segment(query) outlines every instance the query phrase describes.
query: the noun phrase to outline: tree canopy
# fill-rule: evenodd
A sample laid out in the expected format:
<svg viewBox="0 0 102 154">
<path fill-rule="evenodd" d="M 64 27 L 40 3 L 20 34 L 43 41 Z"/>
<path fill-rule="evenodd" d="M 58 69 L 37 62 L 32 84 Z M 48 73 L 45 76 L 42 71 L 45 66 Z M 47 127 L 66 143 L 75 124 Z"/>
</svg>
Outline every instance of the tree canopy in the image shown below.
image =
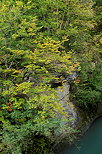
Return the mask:
<svg viewBox="0 0 102 154">
<path fill-rule="evenodd" d="M 34 146 L 33 153 L 48 153 L 47 148 L 46 150 L 47 143 L 45 143 L 46 138 L 48 139 L 53 133 L 55 128 L 59 132 L 61 128 L 60 123 L 65 120 L 68 115 L 59 101 L 56 89 L 52 87 L 52 83 L 61 83 L 62 86 L 67 77 L 74 72 L 77 72 L 78 76 L 73 82 L 76 87 L 76 91 L 74 94 L 78 105 L 86 107 L 89 104 L 96 104 L 102 101 L 102 62 L 101 58 L 102 54 L 101 47 L 102 43 L 101 30 L 101 11 L 100 0 L 96 4 L 91 0 L 84 1 L 84 0 L 44 0 L 2 0 L 0 3 L 0 47 L 1 45 L 0 54 L 0 110 L 1 108 L 0 114 L 2 142 L 1 151 L 3 153 L 13 153 L 18 154 L 23 153 L 32 153 L 32 149 Z M 57 118 L 56 113 L 63 115 L 62 118 Z M 41 136 L 40 140 L 35 139 L 37 135 Z M 74 132 L 73 131 L 69 126 L 70 132 Z"/>
</svg>

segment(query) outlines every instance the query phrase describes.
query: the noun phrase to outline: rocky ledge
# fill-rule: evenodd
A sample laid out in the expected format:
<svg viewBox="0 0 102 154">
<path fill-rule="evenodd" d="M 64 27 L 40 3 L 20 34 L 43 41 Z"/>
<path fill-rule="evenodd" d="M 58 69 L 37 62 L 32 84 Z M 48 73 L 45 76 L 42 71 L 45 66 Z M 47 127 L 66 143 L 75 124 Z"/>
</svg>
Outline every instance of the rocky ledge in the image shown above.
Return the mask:
<svg viewBox="0 0 102 154">
<path fill-rule="evenodd" d="M 67 112 L 69 116 L 69 119 L 73 119 L 67 123 L 61 123 L 61 126 L 62 124 L 64 129 L 64 125 L 68 125 L 67 126 L 75 129 L 75 130 L 79 130 L 77 132 L 75 131 L 74 136 L 75 134 L 76 139 L 79 139 L 89 128 L 92 124 L 94 120 L 101 116 L 102 116 L 102 104 L 97 104 L 97 106 L 93 106 L 90 112 L 90 108 L 89 110 L 84 110 L 84 111 L 81 109 L 77 107 L 76 107 L 74 103 L 70 102 L 69 97 L 69 89 L 70 87 L 68 83 L 66 81 L 62 87 L 55 89 L 58 91 L 58 95 L 61 103 L 63 107 Z M 58 154 L 58 151 L 62 151 L 59 149 L 63 149 L 63 148 L 66 144 L 69 145 L 67 144 L 71 144 L 74 142 L 70 142 L 69 139 L 68 132 L 62 129 L 62 131 L 60 133 L 55 131 L 55 141 L 53 146 L 54 152 L 56 154 Z M 60 115 L 56 115 L 60 117 L 62 116 Z M 73 132 L 72 135 L 73 137 Z"/>
</svg>

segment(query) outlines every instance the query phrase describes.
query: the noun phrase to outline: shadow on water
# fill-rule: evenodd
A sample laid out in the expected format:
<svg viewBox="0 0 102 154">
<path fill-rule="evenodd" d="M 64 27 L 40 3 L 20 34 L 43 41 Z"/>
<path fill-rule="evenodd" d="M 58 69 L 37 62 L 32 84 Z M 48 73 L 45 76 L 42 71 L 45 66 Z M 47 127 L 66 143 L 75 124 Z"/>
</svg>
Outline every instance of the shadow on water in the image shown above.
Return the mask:
<svg viewBox="0 0 102 154">
<path fill-rule="evenodd" d="M 70 146 L 66 146 L 63 150 L 56 153 L 57 154 L 102 154 L 102 117 L 101 117 L 97 119 L 93 122 L 93 123 L 91 127 L 89 129 L 84 135 L 85 136 L 81 137 L 80 141 L 78 141 L 73 145 L 69 147 Z"/>
</svg>

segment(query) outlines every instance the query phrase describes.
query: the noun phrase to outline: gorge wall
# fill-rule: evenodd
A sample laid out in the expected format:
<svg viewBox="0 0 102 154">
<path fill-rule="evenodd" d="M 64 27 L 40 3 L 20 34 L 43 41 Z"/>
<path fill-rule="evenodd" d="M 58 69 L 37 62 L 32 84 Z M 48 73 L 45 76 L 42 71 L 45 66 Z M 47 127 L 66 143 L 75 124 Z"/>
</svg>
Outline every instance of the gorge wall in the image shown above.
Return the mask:
<svg viewBox="0 0 102 154">
<path fill-rule="evenodd" d="M 66 123 L 65 121 L 65 123 L 61 123 L 61 126 L 62 124 L 64 129 L 64 125 L 67 125 L 67 127 L 70 127 L 75 129 L 78 130 L 78 133 L 75 133 L 75 136 L 78 138 L 84 134 L 89 128 L 92 124 L 94 120 L 102 115 L 102 106 L 101 104 L 97 104 L 97 106 L 93 106 L 91 109 L 91 111 L 89 110 L 84 110 L 79 108 L 72 102 L 71 102 L 69 98 L 70 94 L 70 86 L 68 82 L 65 82 L 63 85 L 63 86 L 56 88 L 56 89 L 58 93 L 59 100 L 62 105 L 67 113 L 68 113 L 69 117 L 68 118 L 72 120 L 70 120 Z M 58 151 L 64 147 L 64 145 L 69 144 L 70 144 L 70 143 L 68 139 L 68 132 L 66 132 L 63 128 L 61 133 L 60 131 L 60 133 L 55 131 L 55 139 L 54 150 L 56 154 L 57 154 L 57 150 Z M 62 116 L 60 115 L 56 115 L 60 117 Z"/>
</svg>

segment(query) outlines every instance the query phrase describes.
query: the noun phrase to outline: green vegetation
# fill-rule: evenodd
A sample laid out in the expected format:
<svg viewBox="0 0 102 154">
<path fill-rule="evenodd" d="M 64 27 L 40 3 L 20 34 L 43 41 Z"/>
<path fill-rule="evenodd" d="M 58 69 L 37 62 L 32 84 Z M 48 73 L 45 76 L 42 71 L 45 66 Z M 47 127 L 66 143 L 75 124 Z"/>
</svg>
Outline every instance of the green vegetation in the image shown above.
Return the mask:
<svg viewBox="0 0 102 154">
<path fill-rule="evenodd" d="M 59 124 L 68 117 L 58 98 L 56 90 L 52 88 L 52 84 L 61 82 L 61 86 L 66 81 L 66 77 L 76 70 L 78 76 L 73 83 L 76 88 L 75 95 L 77 105 L 87 108 L 89 104 L 94 104 L 101 103 L 102 97 L 102 62 L 101 58 L 102 54 L 101 47 L 102 43 L 101 32 L 101 18 L 102 20 L 101 11 L 102 8 L 99 4 L 99 2 L 95 3 L 90 0 L 85 1 L 75 0 L 30 0 L 2 0 L 0 3 L 0 76 L 0 110 L 1 132 L 2 140 L 0 149 L 3 154 L 11 154 L 33 153 L 38 154 L 49 153 L 48 149 L 51 142 L 53 142 L 53 136 L 54 130 L 60 131 L 62 128 Z M 62 114 L 62 118 L 59 119 L 56 115 L 56 113 Z M 69 127 L 68 132 L 73 133 L 73 130 Z"/>
<path fill-rule="evenodd" d="M 81 70 L 79 74 L 80 83 L 77 87 L 77 89 L 75 93 L 76 97 L 76 103 L 80 106 L 84 108 L 88 108 L 91 104 L 91 107 L 95 105 L 97 106 L 97 104 L 102 102 L 102 47 L 102 38 L 101 31 L 102 9 L 102 5 L 100 1 L 99 0 L 93 5 L 93 9 L 96 14 L 94 15 L 95 25 L 93 32 L 90 32 L 91 36 L 91 43 L 89 49 L 89 51 L 85 52 L 84 53 L 84 54 L 80 56 L 82 57 L 80 65 L 81 65 Z"/>
</svg>

